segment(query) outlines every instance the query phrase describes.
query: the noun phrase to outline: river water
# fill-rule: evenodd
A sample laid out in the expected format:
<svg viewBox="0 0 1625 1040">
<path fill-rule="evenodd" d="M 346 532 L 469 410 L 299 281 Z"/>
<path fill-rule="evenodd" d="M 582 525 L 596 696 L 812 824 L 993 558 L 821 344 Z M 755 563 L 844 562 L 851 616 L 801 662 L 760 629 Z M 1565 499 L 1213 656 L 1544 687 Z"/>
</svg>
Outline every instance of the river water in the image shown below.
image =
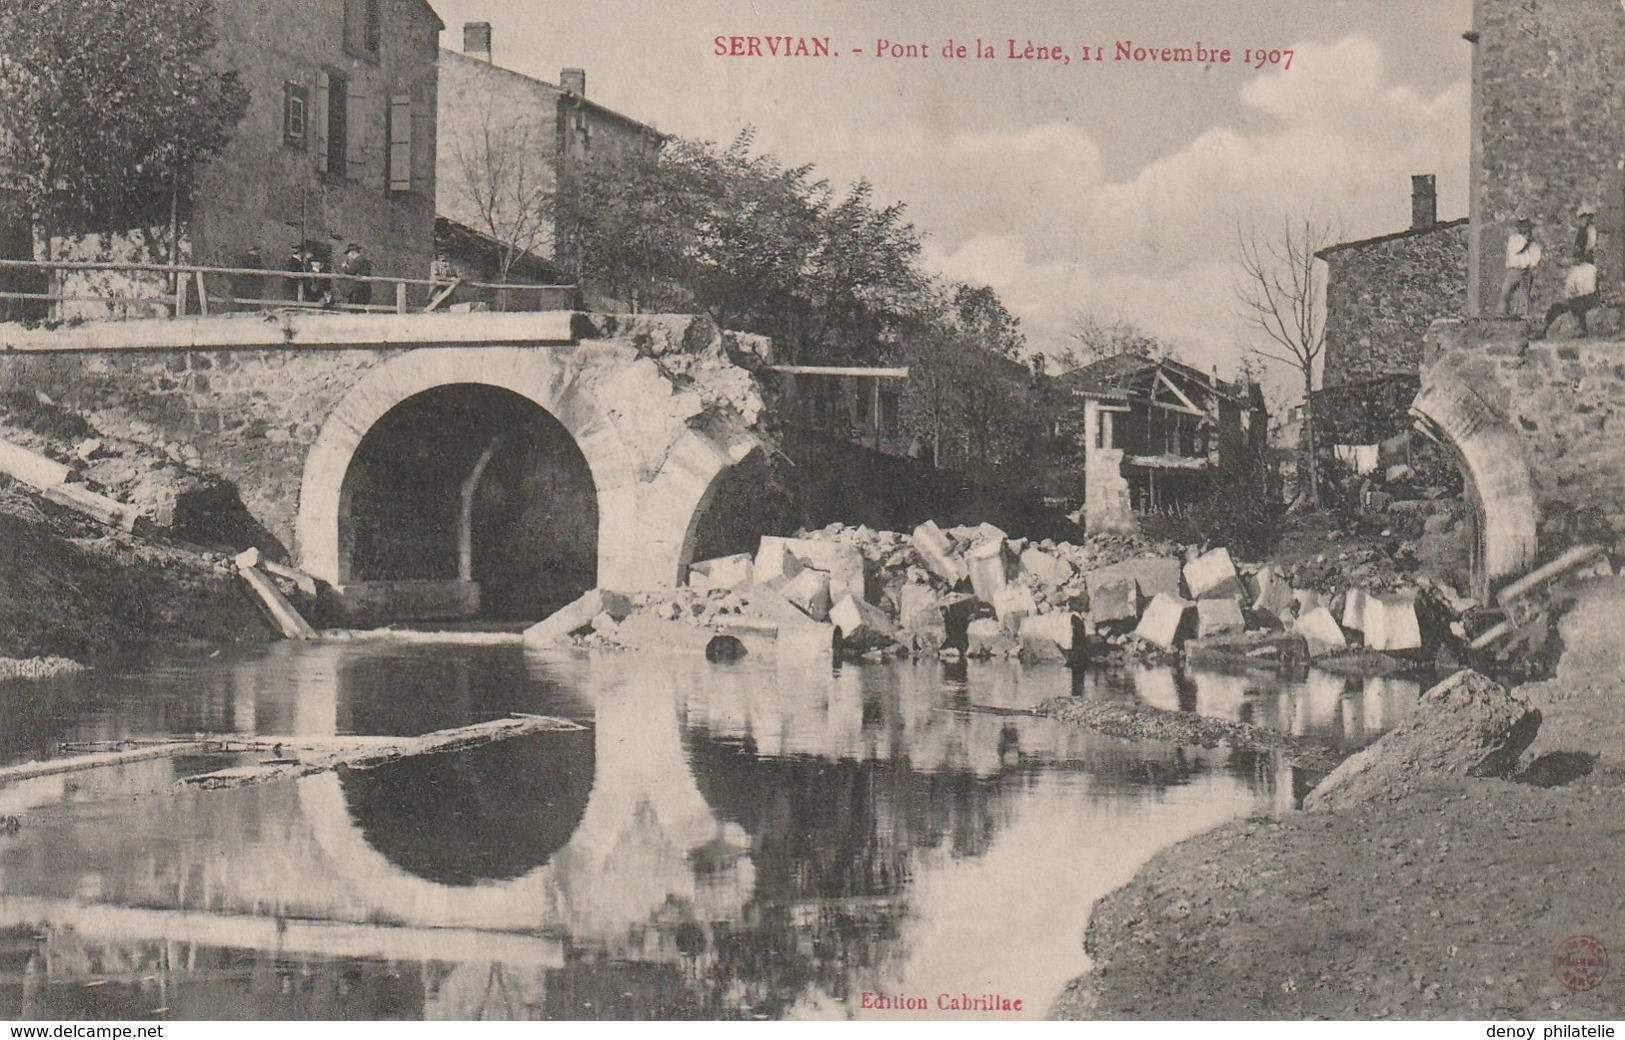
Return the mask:
<svg viewBox="0 0 1625 1040">
<path fill-rule="evenodd" d="M 1290 807 L 1311 781 L 1270 755 L 1105 737 L 1019 711 L 1055 696 L 1126 700 L 1268 725 L 1352 750 L 1408 712 L 1419 689 L 1413 680 L 1186 671 L 1134 665 L 1086 673 L 1005 663 L 895 663 L 828 668 L 751 656 L 728 664 L 640 655 L 526 651 L 518 645 L 361 642 L 266 647 L 103 670 L 47 687 L 0 686 L 0 761 L 49 755 L 57 742 L 230 732 L 267 735 L 414 734 L 525 712 L 567 717 L 586 727 L 361 770 L 217 791 L 177 787 L 177 776 L 253 761 L 253 756 L 161 759 L 1 786 L 0 831 L 0 1018 L 424 1019 L 1042 1017 L 1067 981 L 1090 967 L 1080 945 L 1090 906 L 1165 846 L 1239 815 Z M 986 994 L 1021 1004 L 1021 1012 L 976 1012 Z M 878 997 L 923 1002 L 923 1010 L 873 1009 Z"/>
</svg>

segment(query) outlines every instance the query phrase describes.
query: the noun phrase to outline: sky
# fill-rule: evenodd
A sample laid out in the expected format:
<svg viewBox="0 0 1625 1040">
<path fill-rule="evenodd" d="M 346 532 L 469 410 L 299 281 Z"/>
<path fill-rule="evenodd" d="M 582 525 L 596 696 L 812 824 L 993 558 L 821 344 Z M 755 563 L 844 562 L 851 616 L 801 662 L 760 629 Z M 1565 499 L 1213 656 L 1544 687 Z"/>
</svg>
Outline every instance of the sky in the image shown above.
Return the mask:
<svg viewBox="0 0 1625 1040">
<path fill-rule="evenodd" d="M 1252 336 L 1240 320 L 1235 297 L 1237 227 L 1277 228 L 1306 218 L 1335 229 L 1340 242 L 1408 228 L 1412 173 L 1437 174 L 1441 220 L 1466 216 L 1470 50 L 1471 0 L 982 0 L 915 0 L 886 7 L 864 0 L 430 0 L 447 27 L 441 45 L 461 50 L 463 22 L 491 21 L 495 63 L 551 82 L 563 66 L 585 68 L 589 98 L 673 134 L 725 142 L 750 125 L 759 148 L 792 165 L 811 163 L 836 185 L 868 178 L 880 203 L 901 201 L 925 237 L 926 266 L 948 278 L 993 286 L 1020 320 L 1033 350 L 1055 350 L 1079 314 L 1132 322 L 1173 343 L 1181 358 L 1233 375 Z M 834 54 L 826 59 L 716 56 L 718 36 L 828 36 Z M 1113 60 L 1119 40 L 1135 46 L 1229 49 L 1231 62 L 1171 64 Z M 1009 57 L 1011 41 L 1059 49 L 1064 61 Z M 1244 63 L 1248 47 L 1294 53 L 1259 70 Z M 929 57 L 879 56 L 880 40 L 924 49 Z M 949 40 L 967 47 L 967 58 L 940 56 Z M 995 58 L 974 58 L 976 40 L 992 47 Z M 1276 367 L 1273 381 L 1291 386 L 1291 374 Z"/>
</svg>

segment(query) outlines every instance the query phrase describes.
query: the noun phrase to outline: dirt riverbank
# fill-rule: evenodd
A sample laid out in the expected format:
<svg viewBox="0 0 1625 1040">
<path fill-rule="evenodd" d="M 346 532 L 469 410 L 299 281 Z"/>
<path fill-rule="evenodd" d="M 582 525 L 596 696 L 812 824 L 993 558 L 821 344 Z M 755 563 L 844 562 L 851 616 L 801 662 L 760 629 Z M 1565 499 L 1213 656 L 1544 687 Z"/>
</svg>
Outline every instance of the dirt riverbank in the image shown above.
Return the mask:
<svg viewBox="0 0 1625 1040">
<path fill-rule="evenodd" d="M 1155 857 L 1130 884 L 1096 903 L 1084 945 L 1096 968 L 1076 981 L 1055 1007 L 1055 1017 L 1119 1019 L 1581 1019 L 1625 1017 L 1625 982 L 1617 965 L 1625 943 L 1625 661 L 1616 622 L 1625 604 L 1625 578 L 1591 583 L 1560 627 L 1565 649 L 1554 679 L 1520 688 L 1543 714 L 1542 730 L 1523 761 L 1557 750 L 1598 756 L 1590 774 L 1553 787 L 1496 779 L 1436 781 L 1393 805 L 1366 805 L 1352 811 L 1243 819 L 1176 846 Z M 1616 966 L 1596 987 L 1577 992 L 1560 979 L 1553 963 L 1566 939 L 1594 935 L 1611 949 Z"/>
<path fill-rule="evenodd" d="M 0 659 L 32 659 L 50 656 L 82 660 L 152 645 L 179 646 L 266 641 L 270 631 L 225 557 L 205 557 L 189 550 L 113 531 L 25 493 L 8 482 L 0 480 Z M 45 673 L 18 665 L 0 669 L 0 680 Z"/>
</svg>

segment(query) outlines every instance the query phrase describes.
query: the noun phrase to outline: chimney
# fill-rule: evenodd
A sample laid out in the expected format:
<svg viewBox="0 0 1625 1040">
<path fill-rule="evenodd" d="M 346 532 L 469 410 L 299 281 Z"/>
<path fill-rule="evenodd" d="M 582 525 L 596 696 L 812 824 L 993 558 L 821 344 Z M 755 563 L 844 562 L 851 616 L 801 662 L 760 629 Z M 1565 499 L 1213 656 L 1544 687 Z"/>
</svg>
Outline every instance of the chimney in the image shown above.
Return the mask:
<svg viewBox="0 0 1625 1040">
<path fill-rule="evenodd" d="M 564 92 L 581 97 L 585 97 L 585 89 L 586 75 L 584 69 L 578 68 L 562 68 L 559 75 L 559 85 Z"/>
<path fill-rule="evenodd" d="M 1434 226 L 1437 222 L 1436 178 L 1434 174 L 1412 175 L 1412 229 L 1425 229 Z"/>
<path fill-rule="evenodd" d="M 490 63 L 492 59 L 492 27 L 490 22 L 469 22 L 464 24 L 463 32 L 464 36 L 463 51 L 468 56 Z"/>
</svg>

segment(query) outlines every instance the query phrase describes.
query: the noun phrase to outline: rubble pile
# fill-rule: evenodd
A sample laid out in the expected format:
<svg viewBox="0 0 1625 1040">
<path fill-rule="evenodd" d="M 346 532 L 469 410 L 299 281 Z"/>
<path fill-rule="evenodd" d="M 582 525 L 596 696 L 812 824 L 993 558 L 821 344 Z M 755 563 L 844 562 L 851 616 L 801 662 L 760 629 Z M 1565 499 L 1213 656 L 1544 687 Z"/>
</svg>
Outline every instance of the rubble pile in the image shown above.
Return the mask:
<svg viewBox="0 0 1625 1040">
<path fill-rule="evenodd" d="M 1318 557 L 1290 567 L 1239 564 L 1225 548 L 1183 547 L 1125 535 L 1088 536 L 1081 544 L 1012 537 L 991 524 L 945 528 L 929 520 L 908 534 L 835 524 L 816 531 L 762 538 L 755 554 L 743 553 L 693 563 L 685 588 L 618 598 L 613 610 L 594 592 L 531 631 L 528 638 L 596 646 L 643 646 L 651 627 L 624 631 L 630 617 L 686 624 L 702 631 L 657 639 L 663 645 L 690 640 L 701 647 L 706 634 L 785 636 L 788 631 L 851 656 L 875 659 L 898 655 L 1019 659 L 1028 663 L 1075 663 L 1115 651 L 1153 658 L 1171 655 L 1265 667 L 1323 659 L 1380 673 L 1406 667 L 1387 654 L 1416 659 L 1424 644 L 1423 618 L 1439 614 L 1441 601 L 1458 617 L 1464 603 L 1449 587 L 1408 582 L 1369 549 L 1372 560 Z"/>
</svg>

